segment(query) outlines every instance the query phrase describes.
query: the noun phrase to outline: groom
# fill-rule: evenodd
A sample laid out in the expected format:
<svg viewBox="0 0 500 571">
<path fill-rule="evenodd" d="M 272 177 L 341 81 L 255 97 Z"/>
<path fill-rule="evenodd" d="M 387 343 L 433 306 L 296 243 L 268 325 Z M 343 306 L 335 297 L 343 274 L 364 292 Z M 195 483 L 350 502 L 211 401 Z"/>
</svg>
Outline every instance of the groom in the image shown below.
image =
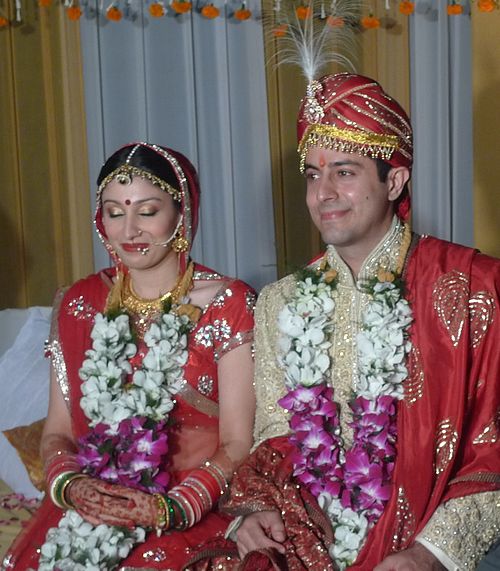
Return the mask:
<svg viewBox="0 0 500 571">
<path fill-rule="evenodd" d="M 409 219 L 410 197 L 408 187 L 413 159 L 412 130 L 407 114 L 375 81 L 358 75 L 337 73 L 312 82 L 301 105 L 298 120 L 300 167 L 306 178 L 306 202 L 313 221 L 327 246 L 324 254 L 298 274 L 288 276 L 262 290 L 256 309 L 256 375 L 257 409 L 254 452 L 237 472 L 225 510 L 237 517 L 230 532 L 247 569 L 267 568 L 268 563 L 284 569 L 350 569 L 364 571 L 473 569 L 500 535 L 499 338 L 500 262 L 474 250 L 410 232 Z"/>
</svg>

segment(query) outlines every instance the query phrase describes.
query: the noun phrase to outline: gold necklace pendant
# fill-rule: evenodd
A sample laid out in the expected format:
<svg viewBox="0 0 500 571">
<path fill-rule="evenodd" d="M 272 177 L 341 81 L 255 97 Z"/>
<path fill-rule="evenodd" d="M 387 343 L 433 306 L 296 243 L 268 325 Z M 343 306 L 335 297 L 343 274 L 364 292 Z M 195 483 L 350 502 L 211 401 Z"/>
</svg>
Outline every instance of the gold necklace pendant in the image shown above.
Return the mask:
<svg viewBox="0 0 500 571">
<path fill-rule="evenodd" d="M 151 323 L 159 318 L 159 316 L 171 306 L 180 304 L 193 286 L 194 264 L 191 260 L 186 270 L 183 275 L 179 276 L 176 284 L 173 289 L 154 299 L 148 299 L 142 298 L 134 291 L 130 274 L 118 273 L 117 279 L 110 292 L 106 304 L 105 313 L 123 310 L 127 312 L 133 325 L 140 338 L 143 338 Z"/>
<path fill-rule="evenodd" d="M 122 307 L 131 315 L 137 315 L 147 319 L 152 319 L 162 312 L 164 303 L 172 297 L 171 290 L 160 297 L 153 299 L 142 298 L 134 291 L 130 277 L 130 274 L 127 274 L 124 279 L 121 301 Z"/>
<path fill-rule="evenodd" d="M 194 269 L 194 263 L 190 262 L 184 274 L 179 277 L 173 289 L 154 299 L 148 299 L 140 297 L 134 290 L 130 274 L 127 274 L 124 278 L 121 299 L 121 305 L 129 314 L 142 316 L 140 317 L 150 320 L 162 313 L 166 304 L 178 304 L 191 288 Z"/>
</svg>

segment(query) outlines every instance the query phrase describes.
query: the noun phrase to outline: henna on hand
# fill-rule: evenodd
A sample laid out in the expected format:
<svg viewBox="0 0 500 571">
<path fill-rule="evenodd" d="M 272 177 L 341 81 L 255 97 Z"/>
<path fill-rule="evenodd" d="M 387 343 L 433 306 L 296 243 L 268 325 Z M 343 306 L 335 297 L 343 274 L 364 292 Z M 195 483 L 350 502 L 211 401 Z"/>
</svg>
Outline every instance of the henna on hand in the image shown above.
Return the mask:
<svg viewBox="0 0 500 571">
<path fill-rule="evenodd" d="M 66 492 L 66 497 L 82 517 L 94 525 L 103 523 L 110 525 L 132 527 L 136 526 L 155 527 L 158 520 L 158 508 L 153 495 L 96 479 L 88 477 L 78 479 L 70 483 Z"/>
</svg>

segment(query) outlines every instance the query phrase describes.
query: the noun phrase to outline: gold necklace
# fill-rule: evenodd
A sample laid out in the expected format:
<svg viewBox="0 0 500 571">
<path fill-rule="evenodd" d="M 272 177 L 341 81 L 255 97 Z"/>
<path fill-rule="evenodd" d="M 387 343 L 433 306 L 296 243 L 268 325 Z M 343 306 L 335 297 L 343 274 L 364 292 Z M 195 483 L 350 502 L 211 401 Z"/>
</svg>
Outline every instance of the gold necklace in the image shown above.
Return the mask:
<svg viewBox="0 0 500 571">
<path fill-rule="evenodd" d="M 188 266 L 185 273 L 179 277 L 173 289 L 154 299 L 148 299 L 140 297 L 134 290 L 130 276 L 130 274 L 125 275 L 123 281 L 123 286 L 121 289 L 121 301 L 120 305 L 131 315 L 135 315 L 140 318 L 150 320 L 160 314 L 163 310 L 165 303 L 177 304 L 188 292 L 192 286 L 192 281 L 194 270 L 194 263 L 191 261 Z"/>
</svg>

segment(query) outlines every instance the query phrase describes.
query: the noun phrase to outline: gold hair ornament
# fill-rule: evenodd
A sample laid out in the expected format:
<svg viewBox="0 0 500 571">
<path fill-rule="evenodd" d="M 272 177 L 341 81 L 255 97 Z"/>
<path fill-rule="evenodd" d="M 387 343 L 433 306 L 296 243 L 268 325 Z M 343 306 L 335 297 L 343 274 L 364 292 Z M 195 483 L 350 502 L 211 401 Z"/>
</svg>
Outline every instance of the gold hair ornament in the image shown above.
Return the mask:
<svg viewBox="0 0 500 571">
<path fill-rule="evenodd" d="M 182 196 L 182 192 L 176 189 L 160 178 L 145 170 L 128 164 L 124 164 L 117 168 L 104 178 L 98 188 L 97 197 L 98 195 L 98 203 L 105 187 L 114 180 L 124 185 L 128 185 L 132 183 L 133 176 L 136 176 L 148 181 L 162 190 L 168 193 L 176 202 L 181 202 Z"/>
<path fill-rule="evenodd" d="M 354 153 L 373 158 L 378 158 L 389 161 L 393 153 L 399 146 L 399 140 L 397 136 L 392 135 L 372 133 L 349 129 L 342 129 L 332 125 L 324 124 L 313 124 L 307 128 L 298 147 L 298 151 L 300 158 L 300 172 L 303 173 L 305 169 L 305 159 L 309 148 L 313 146 L 343 152 Z"/>
</svg>

